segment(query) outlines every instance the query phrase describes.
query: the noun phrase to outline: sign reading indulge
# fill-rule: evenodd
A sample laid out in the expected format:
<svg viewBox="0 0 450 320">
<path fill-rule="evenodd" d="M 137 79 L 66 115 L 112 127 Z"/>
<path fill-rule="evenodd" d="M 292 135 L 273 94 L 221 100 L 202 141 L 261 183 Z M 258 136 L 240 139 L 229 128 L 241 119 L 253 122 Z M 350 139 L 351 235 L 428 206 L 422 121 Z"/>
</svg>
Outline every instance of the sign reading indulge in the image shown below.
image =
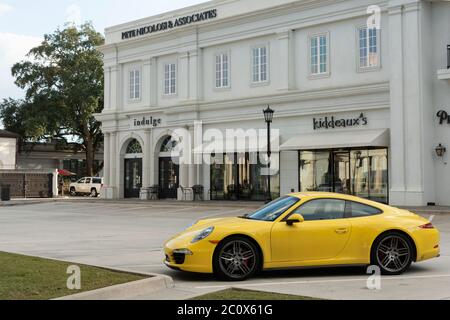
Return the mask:
<svg viewBox="0 0 450 320">
<path fill-rule="evenodd" d="M 133 118 L 132 121 L 132 126 L 136 128 L 143 127 L 149 127 L 153 128 L 158 126 L 161 125 L 162 121 L 162 119 L 160 118 L 155 118 L 151 116 L 145 116 L 141 118 Z"/>
<path fill-rule="evenodd" d="M 217 9 L 213 9 L 208 11 L 178 18 L 172 20 L 166 21 L 148 26 L 143 27 L 128 31 L 122 33 L 122 40 L 127 39 L 133 38 L 144 35 L 154 33 L 187 25 L 216 18 L 217 16 Z"/>
</svg>

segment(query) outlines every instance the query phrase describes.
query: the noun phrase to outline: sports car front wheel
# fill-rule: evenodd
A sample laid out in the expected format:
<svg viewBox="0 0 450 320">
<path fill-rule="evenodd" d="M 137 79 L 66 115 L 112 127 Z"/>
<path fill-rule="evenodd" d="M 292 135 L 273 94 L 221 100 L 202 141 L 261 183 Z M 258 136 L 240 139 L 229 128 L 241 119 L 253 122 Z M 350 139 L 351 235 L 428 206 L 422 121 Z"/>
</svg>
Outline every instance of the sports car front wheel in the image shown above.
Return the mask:
<svg viewBox="0 0 450 320">
<path fill-rule="evenodd" d="M 221 279 L 233 281 L 241 281 L 250 278 L 258 269 L 260 261 L 259 252 L 257 248 L 251 241 L 244 237 L 237 236 L 235 237 L 231 237 L 220 243 L 215 252 L 214 257 L 214 273 Z"/>
<path fill-rule="evenodd" d="M 413 260 L 413 245 L 408 237 L 398 232 L 388 232 L 380 237 L 375 241 L 372 253 L 372 264 L 375 264 L 379 266 L 383 274 L 392 275 L 397 275 L 402 273 L 409 268 Z"/>
</svg>

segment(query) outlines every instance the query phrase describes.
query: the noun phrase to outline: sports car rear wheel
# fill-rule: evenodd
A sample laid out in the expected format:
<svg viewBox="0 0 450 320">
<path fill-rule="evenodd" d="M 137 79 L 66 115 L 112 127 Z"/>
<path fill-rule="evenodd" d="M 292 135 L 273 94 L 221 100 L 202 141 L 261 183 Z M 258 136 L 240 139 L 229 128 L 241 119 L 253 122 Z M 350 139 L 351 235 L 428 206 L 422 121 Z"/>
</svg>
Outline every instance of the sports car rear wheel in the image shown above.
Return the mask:
<svg viewBox="0 0 450 320">
<path fill-rule="evenodd" d="M 225 280 L 240 281 L 247 279 L 253 275 L 257 270 L 259 266 L 259 252 L 256 246 L 251 241 L 244 237 L 237 236 L 227 239 L 219 245 L 214 256 L 214 271 L 217 276 Z"/>
<path fill-rule="evenodd" d="M 372 252 L 372 263 L 379 266 L 383 274 L 394 275 L 400 274 L 407 270 L 413 261 L 413 248 L 410 240 L 403 234 L 395 232 L 389 232 L 377 239 L 374 245 L 374 249 Z"/>
</svg>

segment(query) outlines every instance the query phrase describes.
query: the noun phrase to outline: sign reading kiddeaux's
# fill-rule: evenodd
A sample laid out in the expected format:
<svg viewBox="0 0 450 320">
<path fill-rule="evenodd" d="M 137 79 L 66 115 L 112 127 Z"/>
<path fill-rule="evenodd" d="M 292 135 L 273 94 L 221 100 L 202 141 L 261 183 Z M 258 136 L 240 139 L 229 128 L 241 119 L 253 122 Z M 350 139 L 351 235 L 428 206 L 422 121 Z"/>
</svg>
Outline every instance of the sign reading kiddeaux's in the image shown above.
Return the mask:
<svg viewBox="0 0 450 320">
<path fill-rule="evenodd" d="M 368 120 L 362 112 L 359 117 L 355 118 L 337 118 L 334 116 L 329 117 L 327 116 L 320 118 L 313 118 L 313 122 L 314 130 L 325 129 L 345 128 L 350 127 L 366 126 L 368 124 Z"/>
<path fill-rule="evenodd" d="M 207 11 L 177 18 L 172 20 L 170 20 L 147 26 L 128 31 L 122 33 L 122 40 L 127 39 L 135 38 L 136 37 L 154 33 L 179 27 L 191 24 L 213 19 L 217 17 L 217 9 L 213 9 Z"/>
</svg>

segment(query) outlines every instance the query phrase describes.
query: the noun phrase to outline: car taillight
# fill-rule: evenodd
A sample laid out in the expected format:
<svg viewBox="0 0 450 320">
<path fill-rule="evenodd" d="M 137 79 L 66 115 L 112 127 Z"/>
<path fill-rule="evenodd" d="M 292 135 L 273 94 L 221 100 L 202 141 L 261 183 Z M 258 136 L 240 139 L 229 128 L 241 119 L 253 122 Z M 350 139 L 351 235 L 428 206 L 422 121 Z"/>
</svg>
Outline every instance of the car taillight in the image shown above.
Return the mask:
<svg viewBox="0 0 450 320">
<path fill-rule="evenodd" d="M 434 229 L 434 227 L 431 222 L 420 226 L 419 227 L 419 228 L 426 229 Z"/>
</svg>

